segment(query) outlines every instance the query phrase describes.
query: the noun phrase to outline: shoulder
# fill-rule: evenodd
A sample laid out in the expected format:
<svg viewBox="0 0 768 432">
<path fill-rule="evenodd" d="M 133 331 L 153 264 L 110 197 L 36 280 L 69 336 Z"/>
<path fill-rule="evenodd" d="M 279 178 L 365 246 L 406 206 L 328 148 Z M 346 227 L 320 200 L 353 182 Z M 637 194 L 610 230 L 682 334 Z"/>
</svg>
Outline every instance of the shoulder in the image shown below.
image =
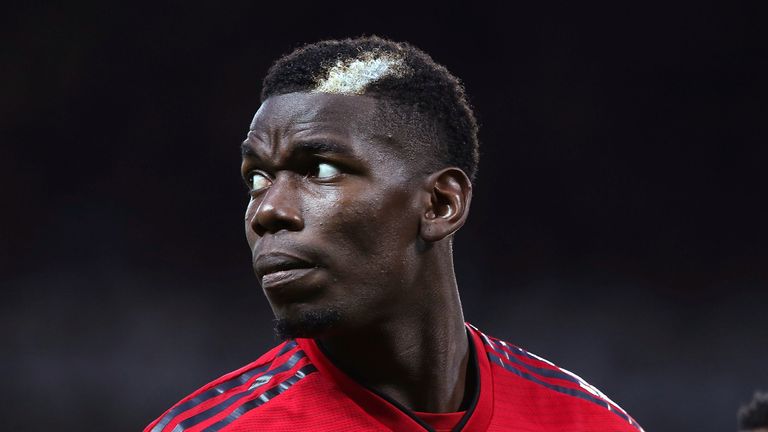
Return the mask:
<svg viewBox="0 0 768 432">
<path fill-rule="evenodd" d="M 558 366 L 550 361 L 510 343 L 483 333 L 474 327 L 470 326 L 482 340 L 485 353 L 492 366 L 494 378 L 494 392 L 499 403 L 507 403 L 514 407 L 523 402 L 530 417 L 535 417 L 537 422 L 548 422 L 570 428 L 577 427 L 592 431 L 603 430 L 635 432 L 643 432 L 642 428 L 628 413 L 601 391 L 574 373 Z"/>
<path fill-rule="evenodd" d="M 243 408 L 255 403 L 262 404 L 269 400 L 268 392 L 261 392 L 259 388 L 270 383 L 280 382 L 278 390 L 282 392 L 309 373 L 314 372 L 314 368 L 306 358 L 306 354 L 300 349 L 295 341 L 287 341 L 275 347 L 256 360 L 207 384 L 178 402 L 145 428 L 143 432 L 162 432 L 180 430 L 188 430 L 194 427 L 216 424 L 225 421 L 238 411 L 230 411 L 236 404 Z"/>
</svg>

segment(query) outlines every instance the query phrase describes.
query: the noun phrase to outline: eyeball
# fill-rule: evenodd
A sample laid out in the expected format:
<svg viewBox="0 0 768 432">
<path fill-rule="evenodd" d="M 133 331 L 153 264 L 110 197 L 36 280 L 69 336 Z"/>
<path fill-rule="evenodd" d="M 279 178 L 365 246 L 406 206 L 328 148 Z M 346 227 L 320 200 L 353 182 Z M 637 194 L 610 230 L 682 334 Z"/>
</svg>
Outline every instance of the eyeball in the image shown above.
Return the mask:
<svg viewBox="0 0 768 432">
<path fill-rule="evenodd" d="M 250 185 L 251 191 L 257 191 L 265 188 L 271 186 L 271 179 L 264 174 L 259 172 L 254 172 L 251 174 Z"/>
<path fill-rule="evenodd" d="M 333 177 L 340 174 L 340 170 L 334 166 L 328 163 L 323 162 L 318 164 L 317 169 L 317 173 L 316 177 L 320 179 L 332 178 Z"/>
</svg>

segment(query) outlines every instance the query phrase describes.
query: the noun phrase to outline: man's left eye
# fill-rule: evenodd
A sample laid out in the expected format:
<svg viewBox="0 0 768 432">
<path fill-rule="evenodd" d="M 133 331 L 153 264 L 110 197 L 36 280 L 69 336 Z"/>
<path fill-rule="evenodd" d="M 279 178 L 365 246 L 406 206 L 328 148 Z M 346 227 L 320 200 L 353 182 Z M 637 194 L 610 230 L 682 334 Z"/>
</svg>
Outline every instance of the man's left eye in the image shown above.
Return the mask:
<svg viewBox="0 0 768 432">
<path fill-rule="evenodd" d="M 341 172 L 340 170 L 331 164 L 324 162 L 322 162 L 317 164 L 316 178 L 322 179 L 326 179 L 331 178 L 340 174 Z"/>
</svg>

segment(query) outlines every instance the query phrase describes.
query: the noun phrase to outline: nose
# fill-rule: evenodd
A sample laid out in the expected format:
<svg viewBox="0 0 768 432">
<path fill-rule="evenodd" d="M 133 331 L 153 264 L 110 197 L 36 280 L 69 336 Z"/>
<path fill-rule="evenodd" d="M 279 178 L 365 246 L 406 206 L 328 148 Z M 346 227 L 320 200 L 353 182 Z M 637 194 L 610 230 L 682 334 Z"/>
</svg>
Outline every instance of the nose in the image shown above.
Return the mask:
<svg viewBox="0 0 768 432">
<path fill-rule="evenodd" d="M 275 233 L 281 230 L 300 231 L 305 227 L 301 207 L 301 202 L 297 187 L 291 179 L 278 177 L 263 195 L 250 221 L 251 229 L 259 236 L 263 236 L 268 233 Z"/>
</svg>

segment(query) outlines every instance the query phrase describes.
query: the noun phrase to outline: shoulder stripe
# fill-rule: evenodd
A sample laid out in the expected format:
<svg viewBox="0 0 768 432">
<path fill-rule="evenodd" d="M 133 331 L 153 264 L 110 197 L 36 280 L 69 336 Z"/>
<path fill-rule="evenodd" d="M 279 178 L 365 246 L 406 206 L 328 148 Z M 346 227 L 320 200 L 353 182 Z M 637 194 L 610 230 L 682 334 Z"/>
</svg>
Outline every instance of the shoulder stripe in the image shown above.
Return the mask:
<svg viewBox="0 0 768 432">
<path fill-rule="evenodd" d="M 560 379 L 570 382 L 579 386 L 581 390 L 585 391 L 591 395 L 602 399 L 611 404 L 614 410 L 626 413 L 619 405 L 614 402 L 603 393 L 577 375 L 569 371 L 557 366 L 548 360 L 498 339 L 492 338 L 480 333 L 486 344 L 501 356 L 509 361 L 521 366 L 529 371 L 541 376 L 549 378 Z M 554 369 L 541 368 L 522 362 L 515 358 L 513 351 L 521 357 L 537 360 L 553 367 Z M 504 350 L 498 349 L 494 343 L 503 346 Z M 510 357 L 511 352 L 514 355 Z"/>
<path fill-rule="evenodd" d="M 257 393 L 257 390 L 272 379 L 275 375 L 292 369 L 301 359 L 306 357 L 305 353 L 301 349 L 292 355 L 288 360 L 279 366 L 261 375 L 245 390 L 236 393 L 214 406 L 191 417 L 184 420 L 174 427 L 172 432 L 182 432 L 191 428 L 209 419 L 222 412 L 242 399 Z"/>
<path fill-rule="evenodd" d="M 275 359 L 286 353 L 297 346 L 297 342 L 293 341 L 295 340 L 291 340 L 286 343 L 274 357 Z"/>
<path fill-rule="evenodd" d="M 642 427 L 625 411 L 617 404 L 596 388 L 577 375 L 556 365 L 545 359 L 499 339 L 487 336 L 475 327 L 470 325 L 472 329 L 476 331 L 488 348 L 487 354 L 492 363 L 496 363 L 504 369 L 517 375 L 555 391 L 588 400 L 601 406 L 614 413 L 642 432 Z M 559 379 L 578 386 L 578 388 L 559 385 L 547 379 Z"/>
<path fill-rule="evenodd" d="M 504 362 L 496 353 L 488 352 L 488 356 L 490 361 L 500 366 L 506 370 L 515 374 L 523 378 L 534 382 L 554 391 L 586 400 L 601 406 L 611 412 L 617 415 L 634 427 L 639 431 L 644 431 L 632 418 L 622 411 L 616 410 L 613 405 L 599 397 L 571 388 L 554 385 L 541 380 L 530 374 L 522 371 Z"/>
<path fill-rule="evenodd" d="M 519 348 L 505 344 L 501 341 L 497 341 L 506 349 L 503 350 L 499 348 L 489 338 L 484 337 L 485 342 L 497 355 L 538 375 L 549 378 L 561 379 L 578 385 L 582 384 L 575 378 L 559 370 L 543 368 L 534 366 L 521 361 L 513 355 L 509 356 L 511 352 L 510 348 L 514 349 L 516 353 L 531 358 L 535 358 L 525 351 Z M 542 360 L 544 359 L 536 358 L 538 360 Z"/>
<path fill-rule="evenodd" d="M 239 375 L 221 383 L 216 386 L 181 404 L 174 407 L 165 414 L 151 430 L 150 432 L 159 432 L 177 416 L 201 404 L 210 399 L 245 383 L 255 376 L 268 370 L 272 364 L 271 362 L 261 367 L 249 370 Z M 297 343 L 293 340 L 286 343 L 284 347 L 274 356 L 276 358 L 296 347 Z"/>
<path fill-rule="evenodd" d="M 257 398 L 243 404 L 222 420 L 206 428 L 203 432 L 217 432 L 247 412 L 264 404 L 280 394 L 287 390 L 296 383 L 308 375 L 317 371 L 316 367 L 311 364 L 307 364 L 290 377 L 263 393 Z"/>
</svg>

